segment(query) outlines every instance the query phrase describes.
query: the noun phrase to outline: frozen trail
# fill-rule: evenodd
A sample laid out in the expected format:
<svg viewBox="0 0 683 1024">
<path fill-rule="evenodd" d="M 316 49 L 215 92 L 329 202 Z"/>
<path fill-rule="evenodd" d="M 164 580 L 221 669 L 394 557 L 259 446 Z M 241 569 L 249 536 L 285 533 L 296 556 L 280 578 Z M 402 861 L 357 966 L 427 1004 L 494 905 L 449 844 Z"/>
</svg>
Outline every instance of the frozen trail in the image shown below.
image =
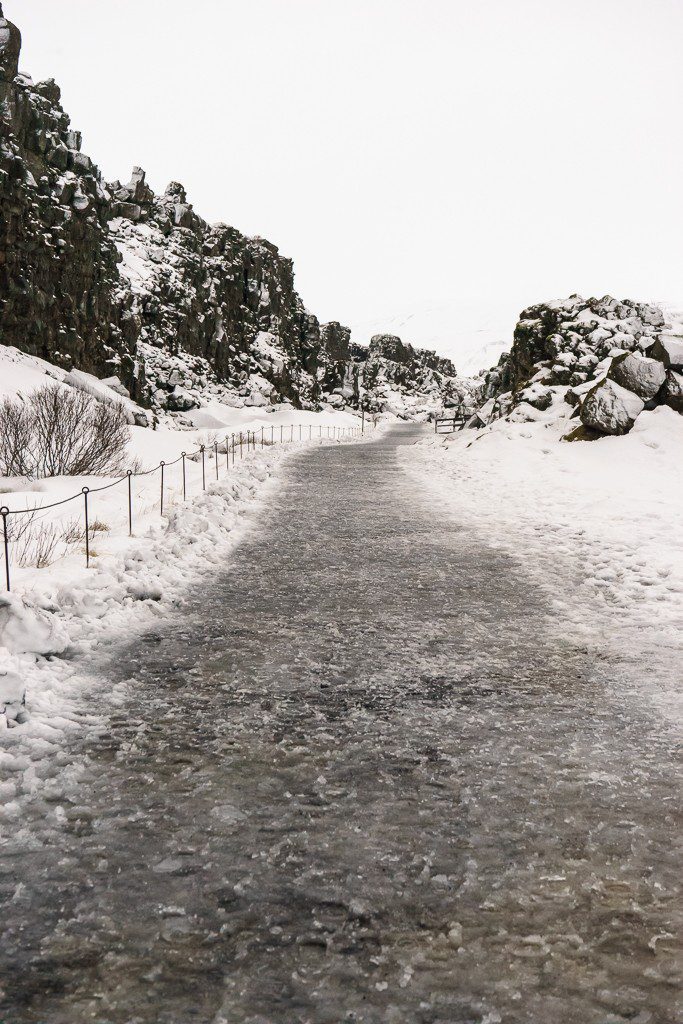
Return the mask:
<svg viewBox="0 0 683 1024">
<path fill-rule="evenodd" d="M 9 1024 L 335 1024 L 343 1021 L 370 1024 L 674 1024 L 680 969 L 674 942 L 676 780 L 672 738 L 645 711 L 623 704 L 609 664 L 562 641 L 562 624 L 512 560 L 475 542 L 467 523 L 438 516 L 397 466 L 396 447 L 413 442 L 420 429 L 406 426 L 369 445 L 325 447 L 295 457 L 259 528 L 162 629 L 122 649 L 106 671 L 112 683 L 134 676 L 125 705 L 112 712 L 109 732 L 75 752 L 84 770 L 65 792 L 58 783 L 39 791 L 16 838 L 5 836 L 0 882 L 0 1020 Z"/>
</svg>

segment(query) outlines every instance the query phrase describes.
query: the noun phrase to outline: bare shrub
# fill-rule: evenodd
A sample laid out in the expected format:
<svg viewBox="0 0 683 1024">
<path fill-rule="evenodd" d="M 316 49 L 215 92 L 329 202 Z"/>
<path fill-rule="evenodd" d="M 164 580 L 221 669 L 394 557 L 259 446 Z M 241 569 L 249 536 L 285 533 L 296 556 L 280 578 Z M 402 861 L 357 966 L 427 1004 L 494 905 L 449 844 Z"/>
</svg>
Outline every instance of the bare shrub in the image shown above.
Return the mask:
<svg viewBox="0 0 683 1024">
<path fill-rule="evenodd" d="M 42 523 L 31 519 L 27 526 L 20 531 L 18 538 L 14 541 L 12 553 L 15 562 L 22 567 L 46 568 L 55 560 L 55 553 L 61 538 L 61 526 L 56 523 Z"/>
<path fill-rule="evenodd" d="M 198 435 L 197 440 L 198 446 L 204 445 L 207 451 L 207 452 L 214 447 L 215 442 L 220 438 L 216 431 L 205 431 Z"/>
<path fill-rule="evenodd" d="M 79 519 L 73 518 L 62 523 L 62 530 L 61 539 L 67 546 L 74 545 L 84 540 L 84 525 Z"/>
<path fill-rule="evenodd" d="M 0 405 L 0 469 L 3 476 L 27 476 L 30 463 L 30 456 L 31 428 L 29 411 L 22 400 L 14 401 L 5 397 Z"/>
<path fill-rule="evenodd" d="M 23 536 L 35 528 L 38 514 L 38 510 L 27 510 L 18 515 L 12 515 L 7 518 L 7 528 L 8 542 L 13 545 L 22 540 Z"/>
<path fill-rule="evenodd" d="M 20 475 L 31 479 L 61 475 L 111 475 L 121 471 L 129 436 L 126 411 L 120 403 L 100 401 L 84 392 L 47 385 L 36 390 L 24 401 L 5 400 L 0 407 L 0 471 L 4 475 Z"/>
<path fill-rule="evenodd" d="M 69 553 L 69 549 L 85 544 L 85 531 L 83 522 L 76 518 L 45 522 L 45 514 L 39 507 L 8 518 L 8 540 L 10 547 L 10 557 L 12 562 L 22 567 L 44 568 L 52 564 L 57 558 Z M 89 537 L 110 532 L 110 526 L 105 522 L 96 518 L 89 526 Z M 93 558 L 95 553 L 91 551 Z"/>
</svg>

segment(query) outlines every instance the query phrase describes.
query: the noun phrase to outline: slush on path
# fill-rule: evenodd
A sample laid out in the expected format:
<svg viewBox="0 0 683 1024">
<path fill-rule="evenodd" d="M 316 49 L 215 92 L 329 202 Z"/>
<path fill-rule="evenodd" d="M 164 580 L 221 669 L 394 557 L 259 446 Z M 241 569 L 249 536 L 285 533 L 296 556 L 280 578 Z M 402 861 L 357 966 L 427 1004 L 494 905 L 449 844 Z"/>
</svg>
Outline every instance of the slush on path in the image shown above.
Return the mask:
<svg viewBox="0 0 683 1024">
<path fill-rule="evenodd" d="M 395 452 L 421 435 L 419 427 L 396 427 L 370 444 L 322 447 L 293 456 L 253 531 L 224 565 L 202 579 L 181 610 L 99 667 L 110 682 L 95 700 L 110 727 L 69 754 L 81 767 L 66 790 L 58 777 L 37 795 L 6 851 L 0 882 L 13 911 L 0 921 L 1 1021 L 5 1024 L 385 1024 L 675 1024 L 680 967 L 673 944 L 677 862 L 670 835 L 677 800 L 672 742 L 659 720 L 619 700 L 607 663 L 565 641 L 552 609 L 513 559 L 482 544 L 468 522 L 443 517 L 401 470 Z M 109 705 L 107 693 L 127 679 L 125 704 Z"/>
</svg>

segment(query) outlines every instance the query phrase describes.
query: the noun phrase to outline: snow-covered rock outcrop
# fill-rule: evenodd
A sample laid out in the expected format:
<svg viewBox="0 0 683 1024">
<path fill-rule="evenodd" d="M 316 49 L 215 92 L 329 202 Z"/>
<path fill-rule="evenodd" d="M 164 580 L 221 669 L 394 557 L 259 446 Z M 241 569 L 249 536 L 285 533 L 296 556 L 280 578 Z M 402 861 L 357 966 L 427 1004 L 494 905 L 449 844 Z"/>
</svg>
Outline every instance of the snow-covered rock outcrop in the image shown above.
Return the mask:
<svg viewBox="0 0 683 1024">
<path fill-rule="evenodd" d="M 524 310 L 515 330 L 512 348 L 482 380 L 478 397 L 484 401 L 471 422 L 472 427 L 502 416 L 537 419 L 537 412 L 569 405 L 580 424 L 567 435 L 573 440 L 628 433 L 642 411 L 666 404 L 679 413 L 683 410 L 683 324 L 673 317 L 668 319 L 660 307 L 609 297 L 586 299 L 574 294 L 569 299 L 535 305 Z"/>
</svg>

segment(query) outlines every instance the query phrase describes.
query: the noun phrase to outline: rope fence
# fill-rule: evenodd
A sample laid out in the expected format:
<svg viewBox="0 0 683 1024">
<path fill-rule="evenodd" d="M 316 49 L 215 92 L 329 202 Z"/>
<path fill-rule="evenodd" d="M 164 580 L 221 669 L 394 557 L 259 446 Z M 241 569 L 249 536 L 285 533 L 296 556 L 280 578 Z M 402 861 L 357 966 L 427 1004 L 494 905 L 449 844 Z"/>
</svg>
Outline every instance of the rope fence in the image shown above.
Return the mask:
<svg viewBox="0 0 683 1024">
<path fill-rule="evenodd" d="M 145 471 L 127 470 L 125 474 L 108 484 L 96 488 L 82 487 L 80 492 L 51 504 L 13 510 L 6 506 L 0 507 L 4 556 L 5 580 L 6 591 L 11 592 L 9 518 L 29 515 L 33 516 L 76 501 L 82 501 L 82 507 L 85 542 L 85 565 L 89 568 L 91 555 L 90 548 L 91 532 L 89 497 L 127 483 L 128 525 L 128 535 L 132 537 L 134 508 L 132 482 L 134 478 L 146 477 L 160 471 L 160 492 L 159 499 L 160 515 L 163 516 L 166 478 L 165 471 L 182 462 L 182 483 L 183 501 L 187 501 L 187 481 L 186 460 L 201 459 L 202 492 L 207 490 L 206 451 L 214 455 L 216 480 L 220 479 L 219 455 L 225 454 L 225 472 L 229 473 L 237 458 L 242 459 L 246 447 L 246 453 L 274 445 L 306 440 L 312 441 L 315 437 L 337 440 L 359 436 L 365 432 L 365 423 L 358 427 L 345 427 L 317 425 L 318 433 L 314 434 L 313 424 L 280 426 L 278 440 L 275 426 L 225 435 L 221 441 L 217 440 L 207 445 L 203 444 L 191 452 L 183 452 L 175 460 L 168 462 L 161 460 L 157 466 Z"/>
</svg>

